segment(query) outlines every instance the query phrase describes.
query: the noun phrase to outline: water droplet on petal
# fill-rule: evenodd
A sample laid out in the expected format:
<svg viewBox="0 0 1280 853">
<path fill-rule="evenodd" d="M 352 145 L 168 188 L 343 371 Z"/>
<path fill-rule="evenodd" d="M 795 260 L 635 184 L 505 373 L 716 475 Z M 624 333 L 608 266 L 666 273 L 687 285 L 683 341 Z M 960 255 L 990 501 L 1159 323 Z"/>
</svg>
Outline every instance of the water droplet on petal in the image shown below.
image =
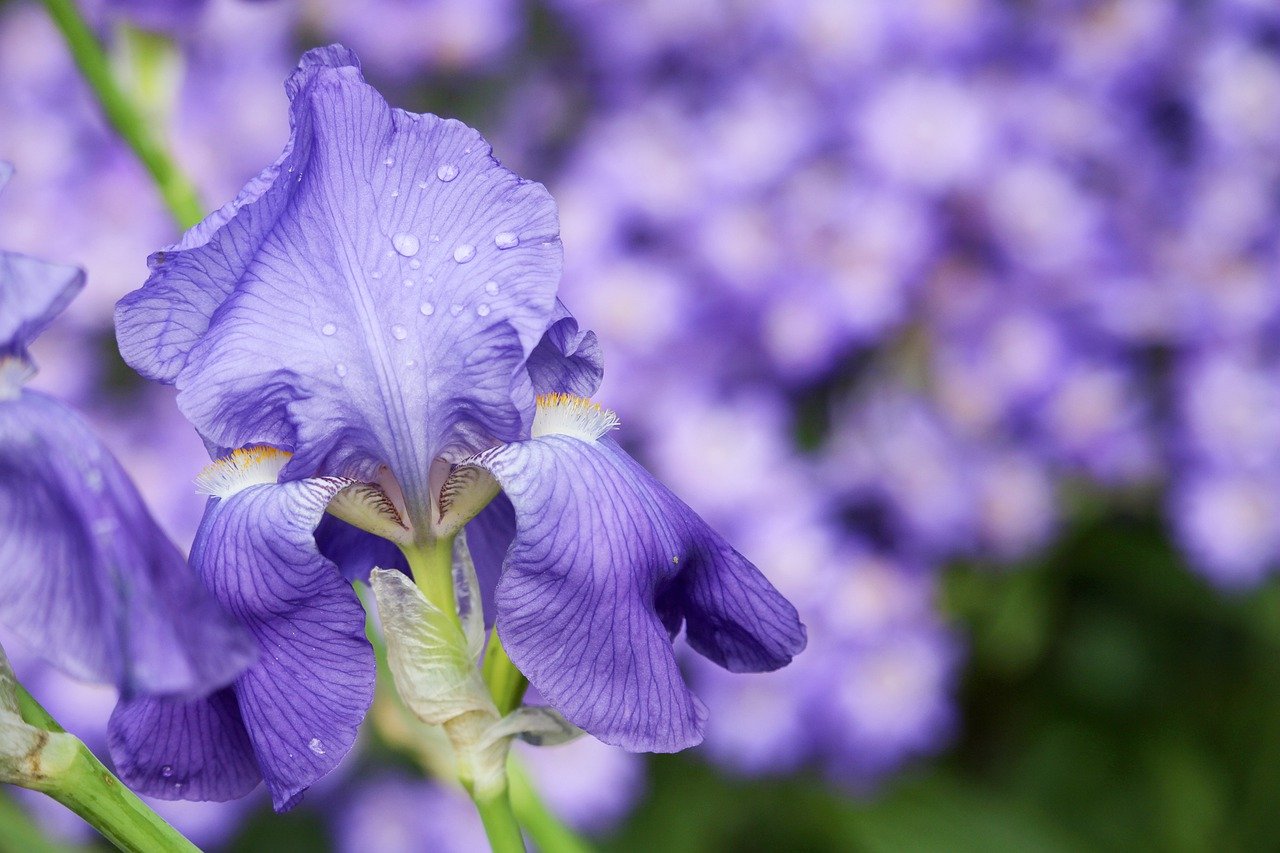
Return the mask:
<svg viewBox="0 0 1280 853">
<path fill-rule="evenodd" d="M 422 264 L 420 260 L 413 258 L 409 263 L 410 268 L 416 270 L 421 268 Z"/>
<path fill-rule="evenodd" d="M 425 181 L 418 181 L 416 186 L 420 189 L 426 189 L 429 184 Z"/>
<path fill-rule="evenodd" d="M 423 302 L 420 306 L 420 312 L 425 316 L 429 316 L 433 314 L 435 310 L 434 305 L 430 302 Z"/>
<path fill-rule="evenodd" d="M 387 157 L 383 162 L 384 166 L 391 167 L 394 163 L 394 157 Z"/>
<path fill-rule="evenodd" d="M 161 772 L 162 777 L 167 779 L 172 777 L 173 773 L 173 769 L 171 765 L 162 765 Z"/>
<path fill-rule="evenodd" d="M 491 280 L 485 284 L 485 289 L 488 294 L 492 295 L 496 295 L 499 291 L 499 287 L 496 281 Z"/>
<path fill-rule="evenodd" d="M 405 257 L 411 257 L 417 254 L 420 248 L 420 242 L 418 238 L 411 234 L 401 232 L 394 235 L 392 239 L 393 246 L 396 252 Z"/>
<path fill-rule="evenodd" d="M 330 322 L 323 325 L 321 330 L 323 335 L 327 336 L 331 336 L 335 334 L 337 330 L 337 326 L 333 323 Z"/>
<path fill-rule="evenodd" d="M 436 242 L 440 242 L 440 236 L 437 234 L 431 234 L 429 238 L 431 242 L 435 243 Z"/>
<path fill-rule="evenodd" d="M 513 232 L 500 232 L 494 236 L 495 245 L 500 249 L 508 249 L 513 248 L 519 244 L 519 237 Z"/>
<path fill-rule="evenodd" d="M 391 327 L 392 334 L 395 339 L 402 341 L 406 339 L 408 335 L 407 329 L 402 325 L 397 324 Z"/>
<path fill-rule="evenodd" d="M 477 307 L 476 311 L 479 316 L 483 317 L 487 316 L 490 312 L 490 306 L 486 304 L 481 304 Z"/>
<path fill-rule="evenodd" d="M 461 314 L 463 310 L 463 306 L 459 304 L 453 304 L 450 309 L 451 315 L 456 317 Z"/>
<path fill-rule="evenodd" d="M 391 198 L 398 198 L 400 194 L 398 190 L 392 190 L 390 194 Z"/>
<path fill-rule="evenodd" d="M 341 363 L 337 363 L 335 366 L 335 371 L 339 377 L 345 377 L 347 374 L 347 368 L 345 364 Z"/>
<path fill-rule="evenodd" d="M 318 756 L 325 755 L 325 749 L 321 740 L 313 737 L 308 743 L 308 749 Z"/>
<path fill-rule="evenodd" d="M 455 179 L 458 174 L 458 168 L 451 164 L 442 164 L 437 170 L 436 174 L 438 179 L 443 182 L 449 182 Z"/>
<path fill-rule="evenodd" d="M 476 251 L 475 247 L 470 244 L 460 244 L 454 251 L 453 256 L 455 261 L 459 263 L 466 263 L 470 261 L 475 257 Z"/>
</svg>

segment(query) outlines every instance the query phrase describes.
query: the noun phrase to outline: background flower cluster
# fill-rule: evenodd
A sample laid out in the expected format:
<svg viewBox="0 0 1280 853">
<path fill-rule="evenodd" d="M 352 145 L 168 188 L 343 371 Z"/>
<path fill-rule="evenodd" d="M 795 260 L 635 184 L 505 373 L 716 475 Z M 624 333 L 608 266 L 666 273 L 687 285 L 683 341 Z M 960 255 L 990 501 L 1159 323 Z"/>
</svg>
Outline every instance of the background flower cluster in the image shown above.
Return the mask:
<svg viewBox="0 0 1280 853">
<path fill-rule="evenodd" d="M 286 138 L 283 81 L 300 47 L 341 39 L 394 104 L 462 117 L 485 133 L 506 165 L 549 186 L 560 207 L 567 265 L 562 297 L 610 354 L 600 400 L 620 414 L 630 448 L 795 600 L 810 628 L 811 649 L 780 673 L 742 678 L 688 661 L 712 717 L 706 745 L 693 756 L 648 762 L 591 742 L 525 755 L 549 800 L 572 823 L 625 847 L 658 842 L 682 795 L 731 815 L 685 832 L 693 847 L 772 837 L 893 846 L 947 822 L 1043 844 L 1124 846 L 1149 830 L 1123 811 L 1147 809 L 1166 843 L 1188 849 L 1228 827 L 1244 842 L 1275 827 L 1260 806 L 1280 783 L 1248 762 L 1280 705 L 1280 678 L 1264 663 L 1280 642 L 1270 575 L 1280 559 L 1280 10 L 1268 0 L 855 0 L 216 0 L 169 4 L 102 0 L 88 5 L 125 69 L 140 69 L 138 27 L 170 37 L 179 49 L 145 82 L 149 108 L 210 205 L 227 199 Z M 146 251 L 175 237 L 146 174 L 104 126 L 51 26 L 34 3 L 0 2 L 0 157 L 18 166 L 0 214 L 6 246 L 86 266 L 90 286 L 39 345 L 40 384 L 87 409 L 178 542 L 189 542 L 202 506 L 189 481 L 208 457 L 164 390 L 140 385 L 117 359 L 110 332 L 113 302 L 144 279 Z M 343 775 L 318 790 L 320 808 L 295 818 L 342 849 L 475 849 L 478 830 L 463 799 L 422 779 L 374 737 Z M 205 844 L 257 838 L 256 802 L 168 807 Z M 49 677 L 50 703 L 91 741 L 112 698 Z M 806 809 L 760 818 L 750 803 L 765 796 Z M 825 828 L 796 826 L 824 814 Z"/>
</svg>

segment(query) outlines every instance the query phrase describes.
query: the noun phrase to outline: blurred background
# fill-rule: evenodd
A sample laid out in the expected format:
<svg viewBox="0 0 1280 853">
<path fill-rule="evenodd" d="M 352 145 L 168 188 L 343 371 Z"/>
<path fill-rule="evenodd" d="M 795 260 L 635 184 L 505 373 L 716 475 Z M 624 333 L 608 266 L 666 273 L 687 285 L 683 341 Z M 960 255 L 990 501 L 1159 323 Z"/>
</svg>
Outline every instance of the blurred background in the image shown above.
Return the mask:
<svg viewBox="0 0 1280 853">
<path fill-rule="evenodd" d="M 635 757 L 590 740 L 521 755 L 553 809 L 608 850 L 1272 850 L 1280 830 L 1280 452 L 1280 4 L 1259 0 L 85 0 L 124 78 L 137 90 L 212 209 L 276 157 L 288 134 L 282 82 L 304 48 L 338 40 L 359 52 L 368 78 L 398 107 L 459 117 L 481 130 L 509 168 L 547 184 L 560 205 L 566 261 L 562 298 L 605 345 L 607 379 L 598 399 L 621 415 L 624 442 L 798 603 L 811 643 L 794 665 L 770 676 L 731 676 L 691 656 L 688 671 L 712 715 L 706 744 L 681 756 Z M 37 346 L 38 386 L 80 406 L 137 480 L 163 525 L 185 548 L 203 506 L 190 481 L 208 459 L 165 389 L 144 384 L 119 361 L 110 324 L 113 302 L 146 279 L 146 254 L 178 238 L 142 168 L 106 128 L 54 29 L 34 2 L 0 0 L 0 156 L 18 169 L 0 201 L 3 246 L 86 267 L 90 286 Z M 466 799 L 426 778 L 374 716 L 358 749 L 293 812 L 276 818 L 262 795 L 227 804 L 161 804 L 160 809 L 207 850 L 476 851 L 484 842 Z M 12 648 L 20 676 L 65 725 L 101 751 L 113 693 L 50 673 Z M 8 791 L 0 805 L 0 848 L 42 850 L 33 828 L 70 847 L 94 844 L 90 831 L 53 802 Z"/>
</svg>

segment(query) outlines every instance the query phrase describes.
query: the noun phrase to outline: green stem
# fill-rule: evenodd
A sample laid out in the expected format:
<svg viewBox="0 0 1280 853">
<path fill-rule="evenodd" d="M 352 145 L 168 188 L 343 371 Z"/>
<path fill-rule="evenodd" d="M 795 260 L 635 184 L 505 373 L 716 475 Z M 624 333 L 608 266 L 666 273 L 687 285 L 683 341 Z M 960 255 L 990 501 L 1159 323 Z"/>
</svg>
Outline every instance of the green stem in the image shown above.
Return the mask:
<svg viewBox="0 0 1280 853">
<path fill-rule="evenodd" d="M 455 624 L 461 633 L 462 628 L 458 610 L 453 575 L 453 550 L 454 536 L 438 539 L 426 545 L 413 545 L 402 548 L 412 572 L 415 583 L 429 602 L 444 612 Z"/>
<path fill-rule="evenodd" d="M 528 686 L 528 681 L 506 654 L 495 626 L 491 632 L 487 645 L 482 671 L 483 676 L 501 715 L 510 713 L 520 706 Z"/>
<path fill-rule="evenodd" d="M 482 821 L 487 836 L 494 853 L 525 853 L 524 839 L 505 787 L 499 793 L 486 797 L 473 797 L 473 801 Z"/>
<path fill-rule="evenodd" d="M 203 219 L 203 209 L 194 187 L 183 174 L 146 122 L 143 111 L 128 95 L 113 76 L 107 55 L 81 14 L 74 0 L 41 0 L 52 19 L 60 30 L 76 64 L 93 91 L 108 122 L 132 150 L 153 178 L 174 220 L 185 230 Z"/>
<path fill-rule="evenodd" d="M 141 853 L 198 853 L 198 848 L 174 829 L 117 779 L 78 739 L 75 760 L 64 770 L 30 786 L 55 799 L 84 819 L 120 850 Z M 24 688 L 17 686 L 17 694 L 21 716 L 29 724 L 49 732 L 62 733 L 66 732 Z"/>
<path fill-rule="evenodd" d="M 512 756 L 508 763 L 508 772 L 510 799 L 516 815 L 541 853 L 592 853 L 593 847 L 564 825 L 556 815 L 550 810 L 537 791 L 535 786 L 516 757 Z"/>
</svg>

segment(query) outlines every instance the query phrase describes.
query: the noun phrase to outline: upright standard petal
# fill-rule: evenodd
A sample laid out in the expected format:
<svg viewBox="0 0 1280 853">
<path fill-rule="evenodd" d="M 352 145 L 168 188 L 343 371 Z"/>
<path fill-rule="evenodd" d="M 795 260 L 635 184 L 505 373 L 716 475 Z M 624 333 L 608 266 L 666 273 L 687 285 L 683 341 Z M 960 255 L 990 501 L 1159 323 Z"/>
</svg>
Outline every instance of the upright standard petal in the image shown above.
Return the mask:
<svg viewBox="0 0 1280 853">
<path fill-rule="evenodd" d="M 497 478 L 516 511 L 516 534 L 505 560 L 496 595 L 497 627 L 507 653 L 544 697 L 574 723 L 604 741 L 636 751 L 676 751 L 700 742 L 705 711 L 683 682 L 669 641 L 683 620 L 694 649 L 735 671 L 762 671 L 782 667 L 805 646 L 805 632 L 794 609 L 753 566 L 611 440 L 549 435 L 490 450 L 469 461 Z"/>
<path fill-rule="evenodd" d="M 289 82 L 293 134 L 282 158 L 253 181 L 235 202 L 189 232 L 180 244 L 153 257 L 149 282 L 120 302 L 117 312 L 118 337 L 125 360 L 145 375 L 180 387 L 179 405 L 207 439 L 222 447 L 267 442 L 296 452 L 287 475 L 343 474 L 371 479 L 378 465 L 387 464 L 398 480 L 415 522 L 422 522 L 430 505 L 429 464 L 440 455 L 456 458 L 527 432 L 534 394 L 525 363 L 551 323 L 562 259 L 555 206 L 543 186 L 522 180 L 498 164 L 480 134 L 458 122 L 392 109 L 361 77 L 353 56 L 339 46 L 309 51 Z"/>
<path fill-rule="evenodd" d="M 527 368 L 536 393 L 566 393 L 589 398 L 598 391 L 603 375 L 603 355 L 595 333 L 589 330 L 580 330 L 577 321 L 558 298 L 549 326 L 528 360 Z"/>
<path fill-rule="evenodd" d="M 319 554 L 313 534 L 331 499 L 352 481 L 336 478 L 321 478 L 274 485 L 254 485 L 210 503 L 190 559 L 213 594 L 249 631 L 258 643 L 259 659 L 232 684 L 237 717 L 246 734 L 256 766 L 254 780 L 265 779 L 277 811 L 294 806 L 308 786 L 332 770 L 351 747 L 374 694 L 374 657 L 364 632 L 364 609 L 333 563 Z M 235 729 L 217 695 L 178 707 L 159 699 L 113 717 L 112 749 L 126 782 L 151 795 L 172 799 L 191 798 L 191 791 L 244 792 L 243 762 L 233 753 L 220 766 L 207 764 L 208 749 L 181 747 L 191 738 L 201 744 L 237 744 Z M 164 724 L 166 741 L 174 745 L 172 751 L 156 749 L 157 735 L 138 723 L 138 718 Z"/>
<path fill-rule="evenodd" d="M 0 596 L 0 621 L 54 664 L 79 678 L 116 684 L 125 698 L 140 693 L 201 694 L 231 682 L 254 658 L 253 642 L 204 590 L 180 553 L 157 526 L 125 472 L 83 421 L 63 405 L 39 393 L 23 389 L 15 399 L 0 400 Z"/>
</svg>

